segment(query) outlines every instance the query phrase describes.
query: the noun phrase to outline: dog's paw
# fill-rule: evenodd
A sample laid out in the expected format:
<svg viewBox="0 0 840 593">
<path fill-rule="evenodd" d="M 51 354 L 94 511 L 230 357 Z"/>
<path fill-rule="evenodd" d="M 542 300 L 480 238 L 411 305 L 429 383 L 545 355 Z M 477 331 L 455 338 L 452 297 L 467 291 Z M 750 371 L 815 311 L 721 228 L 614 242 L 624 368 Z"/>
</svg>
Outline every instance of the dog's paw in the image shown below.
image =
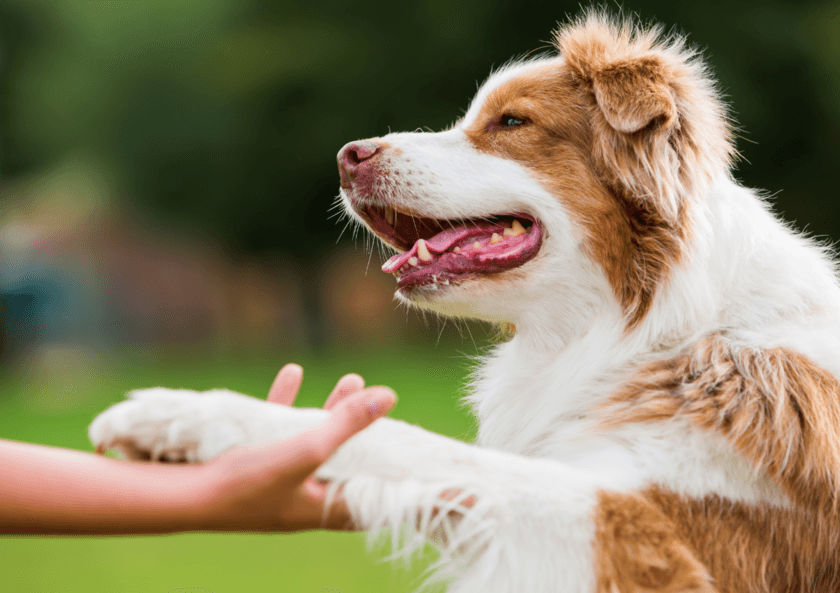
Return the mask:
<svg viewBox="0 0 840 593">
<path fill-rule="evenodd" d="M 98 452 L 114 448 L 129 458 L 172 461 L 203 462 L 214 458 L 234 446 L 283 438 L 298 432 L 314 422 L 301 422 L 299 411 L 235 393 L 220 390 L 201 393 L 191 391 L 157 388 L 131 392 L 128 400 L 115 405 L 98 416 L 89 427 L 89 435 Z"/>
</svg>

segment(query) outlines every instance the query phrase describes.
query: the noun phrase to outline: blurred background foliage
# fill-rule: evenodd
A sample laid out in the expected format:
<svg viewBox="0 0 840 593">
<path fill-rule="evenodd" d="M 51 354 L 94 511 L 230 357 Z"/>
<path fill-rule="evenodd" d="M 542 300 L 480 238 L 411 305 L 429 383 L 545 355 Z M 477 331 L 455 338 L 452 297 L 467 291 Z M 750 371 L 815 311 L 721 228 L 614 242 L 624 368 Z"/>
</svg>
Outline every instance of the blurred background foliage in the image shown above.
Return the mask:
<svg viewBox="0 0 840 593">
<path fill-rule="evenodd" d="M 442 129 L 458 118 L 490 69 L 533 50 L 548 50 L 553 26 L 580 11 L 578 1 L 448 0 L 396 2 L 209 0 L 0 0 L 0 361 L 0 436 L 85 449 L 85 428 L 92 416 L 131 388 L 154 384 L 198 388 L 226 385 L 252 394 L 263 394 L 280 363 L 295 358 L 309 370 L 302 403 L 316 406 L 341 372 L 362 371 L 371 382 L 392 384 L 402 396 L 394 415 L 460 438 L 470 434 L 470 417 L 453 402 L 471 355 L 488 343 L 482 328 L 427 323 L 393 305 L 393 280 L 378 272 L 379 254 L 369 264 L 362 240 L 358 246 L 328 212 L 339 189 L 334 155 L 347 141 L 419 128 Z M 712 0 L 690 3 L 636 0 L 624 9 L 682 32 L 703 49 L 740 125 L 738 179 L 767 191 L 777 209 L 797 227 L 832 240 L 840 238 L 840 215 L 835 178 L 840 164 L 840 6 L 836 0 Z M 395 576 L 365 557 L 358 536 L 315 535 L 290 538 L 211 536 L 131 540 L 0 540 L 0 569 L 7 587 L 16 591 L 77 590 L 162 591 L 197 583 L 215 591 L 410 591 L 417 573 Z"/>
</svg>

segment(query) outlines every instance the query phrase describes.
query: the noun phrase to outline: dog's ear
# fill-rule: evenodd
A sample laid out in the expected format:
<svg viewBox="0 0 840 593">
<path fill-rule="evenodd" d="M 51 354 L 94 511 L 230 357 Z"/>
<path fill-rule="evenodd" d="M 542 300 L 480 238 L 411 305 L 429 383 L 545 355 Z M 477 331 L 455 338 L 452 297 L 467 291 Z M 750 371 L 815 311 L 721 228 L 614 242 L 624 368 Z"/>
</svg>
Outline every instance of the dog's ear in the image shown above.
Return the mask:
<svg viewBox="0 0 840 593">
<path fill-rule="evenodd" d="M 592 75 L 592 86 L 597 103 L 604 117 L 611 127 L 620 132 L 631 134 L 648 129 L 668 127 L 676 124 L 677 114 L 674 91 L 667 82 L 663 66 L 653 56 L 617 61 L 604 66 Z"/>
<path fill-rule="evenodd" d="M 680 36 L 663 37 L 659 28 L 644 29 L 631 21 L 621 21 L 592 10 L 578 20 L 558 29 L 555 34 L 555 43 L 590 110 L 594 161 L 606 183 L 616 192 L 672 226 L 678 224 L 684 203 L 693 196 L 701 195 L 722 175 L 726 175 L 735 152 L 725 106 L 696 51 L 687 46 Z"/>
</svg>

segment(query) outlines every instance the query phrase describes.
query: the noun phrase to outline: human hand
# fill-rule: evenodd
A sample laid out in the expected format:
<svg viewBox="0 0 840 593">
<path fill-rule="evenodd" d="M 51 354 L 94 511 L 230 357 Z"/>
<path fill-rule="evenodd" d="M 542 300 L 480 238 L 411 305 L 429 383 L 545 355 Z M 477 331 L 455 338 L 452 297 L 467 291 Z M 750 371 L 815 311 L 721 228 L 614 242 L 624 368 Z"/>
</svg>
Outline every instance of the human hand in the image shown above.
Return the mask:
<svg viewBox="0 0 840 593">
<path fill-rule="evenodd" d="M 352 529 L 350 513 L 339 493 L 332 501 L 328 501 L 328 485 L 314 479 L 313 474 L 345 441 L 387 413 L 395 403 L 395 393 L 386 387 L 364 388 L 364 381 L 359 375 L 351 374 L 340 378 L 323 407 L 331 412 L 326 422 L 283 442 L 234 449 L 206 466 L 213 474 L 216 487 L 207 506 L 209 527 L 215 530 L 291 531 L 320 528 L 337 529 Z M 282 405 L 292 405 L 302 382 L 303 370 L 298 365 L 290 364 L 282 368 L 269 391 L 268 401 Z"/>
</svg>

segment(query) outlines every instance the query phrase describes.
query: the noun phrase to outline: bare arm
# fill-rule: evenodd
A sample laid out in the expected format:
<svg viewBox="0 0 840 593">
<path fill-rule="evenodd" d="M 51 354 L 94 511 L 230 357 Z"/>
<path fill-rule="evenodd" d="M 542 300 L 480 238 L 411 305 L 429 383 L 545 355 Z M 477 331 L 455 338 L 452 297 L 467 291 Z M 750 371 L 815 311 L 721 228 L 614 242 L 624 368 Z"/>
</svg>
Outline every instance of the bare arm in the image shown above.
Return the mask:
<svg viewBox="0 0 840 593">
<path fill-rule="evenodd" d="M 213 490 L 212 480 L 205 466 L 174 466 L 126 462 L 77 451 L 9 441 L 0 441 L 0 532 L 7 534 L 101 534 L 162 533 L 201 529 L 206 501 Z"/>
<path fill-rule="evenodd" d="M 207 530 L 243 530 L 288 531 L 321 527 L 348 528 L 350 515 L 340 499 L 324 518 L 326 487 L 314 481 L 310 475 L 348 438 L 388 412 L 395 402 L 393 392 L 384 387 L 364 388 L 360 377 L 353 375 L 342 378 L 327 402 L 332 411 L 327 422 L 282 443 L 233 450 L 206 465 L 172 465 L 122 461 L 73 450 L 0 440 L 0 534 L 144 534 Z M 278 403 L 290 403 L 300 383 L 299 367 L 285 367 L 272 388 L 270 399 Z"/>
</svg>

